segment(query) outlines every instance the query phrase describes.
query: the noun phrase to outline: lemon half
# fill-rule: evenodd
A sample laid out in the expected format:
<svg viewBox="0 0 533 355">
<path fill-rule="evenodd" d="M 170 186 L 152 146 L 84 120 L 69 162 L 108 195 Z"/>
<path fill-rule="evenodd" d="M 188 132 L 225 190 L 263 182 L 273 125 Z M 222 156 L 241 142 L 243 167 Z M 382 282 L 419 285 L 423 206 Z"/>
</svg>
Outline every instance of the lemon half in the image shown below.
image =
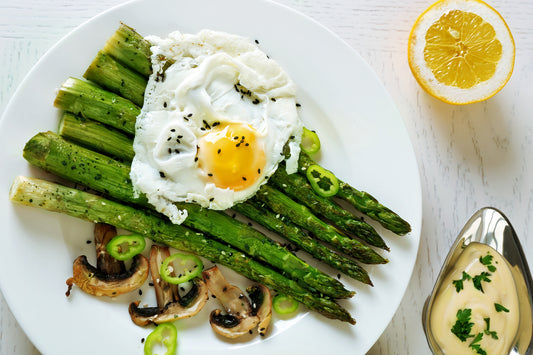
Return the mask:
<svg viewBox="0 0 533 355">
<path fill-rule="evenodd" d="M 408 59 L 411 70 L 419 84 L 431 95 L 443 101 L 453 104 L 466 104 L 486 100 L 500 91 L 510 78 L 514 67 L 515 47 L 512 35 L 505 21 L 497 11 L 481 0 L 442 0 L 435 3 L 419 16 L 410 33 L 408 45 Z"/>
</svg>

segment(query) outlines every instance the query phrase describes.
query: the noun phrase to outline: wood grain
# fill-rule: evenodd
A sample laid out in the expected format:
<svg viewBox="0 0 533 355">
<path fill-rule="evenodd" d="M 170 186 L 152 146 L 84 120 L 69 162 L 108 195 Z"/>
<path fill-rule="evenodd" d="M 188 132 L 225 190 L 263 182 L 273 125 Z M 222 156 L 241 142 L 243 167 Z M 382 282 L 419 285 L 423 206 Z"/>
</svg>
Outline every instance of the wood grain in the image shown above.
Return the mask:
<svg viewBox="0 0 533 355">
<path fill-rule="evenodd" d="M 478 209 L 485 206 L 496 206 L 510 218 L 523 244 L 529 264 L 533 266 L 533 221 L 530 217 L 533 211 L 533 88 L 533 2 L 526 0 L 494 0 L 490 2 L 504 17 L 513 33 L 517 48 L 515 69 L 511 80 L 501 92 L 488 101 L 466 106 L 451 106 L 428 96 L 413 79 L 406 58 L 406 45 L 410 29 L 419 14 L 431 4 L 433 0 L 371 0 L 278 0 L 282 4 L 308 15 L 342 38 L 360 54 L 373 68 L 399 109 L 410 136 L 419 166 L 423 198 L 423 223 L 419 254 L 408 290 L 394 318 L 369 354 L 429 354 L 420 321 L 422 307 L 449 247 L 466 220 Z M 46 2 L 36 0 L 0 1 L 0 112 L 4 109 L 17 86 L 42 54 L 69 31 L 95 15 L 123 1 L 121 0 L 50 0 Z M 13 355 L 39 354 L 20 328 L 0 294 L 0 354 Z"/>
</svg>

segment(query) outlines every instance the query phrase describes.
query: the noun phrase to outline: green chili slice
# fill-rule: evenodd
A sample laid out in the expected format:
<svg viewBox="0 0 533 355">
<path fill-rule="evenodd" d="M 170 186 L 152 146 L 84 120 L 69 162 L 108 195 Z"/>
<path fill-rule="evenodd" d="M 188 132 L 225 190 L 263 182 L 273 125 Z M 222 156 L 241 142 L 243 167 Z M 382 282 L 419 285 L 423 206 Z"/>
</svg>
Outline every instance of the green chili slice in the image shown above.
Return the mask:
<svg viewBox="0 0 533 355">
<path fill-rule="evenodd" d="M 323 197 L 327 197 L 334 196 L 338 192 L 339 188 L 339 184 L 338 180 L 334 174 L 318 165 L 312 165 L 308 167 L 306 174 L 307 178 L 315 192 L 319 195 Z"/>
<path fill-rule="evenodd" d="M 118 260 L 123 261 L 128 260 L 132 258 L 136 255 L 140 253 L 144 250 L 146 243 L 144 237 L 138 234 L 133 234 L 129 235 L 122 235 L 116 236 L 109 241 L 106 247 L 109 254 Z"/>
<path fill-rule="evenodd" d="M 146 339 L 144 347 L 144 355 L 154 355 L 154 349 L 157 345 L 166 347 L 165 355 L 173 355 L 176 353 L 177 345 L 177 330 L 173 323 L 162 323 L 155 328 L 148 336 Z"/>
<path fill-rule="evenodd" d="M 203 263 L 197 256 L 188 254 L 176 253 L 166 258 L 161 265 L 160 272 L 161 278 L 165 281 L 172 284 L 178 284 L 186 282 L 200 275 L 203 269 Z M 179 272 L 174 266 L 177 265 L 181 266 L 181 270 Z"/>
<path fill-rule="evenodd" d="M 305 153 L 309 154 L 313 154 L 317 153 L 320 149 L 321 146 L 319 138 L 316 132 L 307 129 L 307 128 L 303 127 L 303 131 L 301 144 L 301 148 Z"/>
<path fill-rule="evenodd" d="M 298 309 L 299 303 L 291 298 L 287 296 L 282 294 L 278 294 L 273 298 L 272 305 L 273 309 L 279 314 L 287 314 L 295 312 Z"/>
</svg>

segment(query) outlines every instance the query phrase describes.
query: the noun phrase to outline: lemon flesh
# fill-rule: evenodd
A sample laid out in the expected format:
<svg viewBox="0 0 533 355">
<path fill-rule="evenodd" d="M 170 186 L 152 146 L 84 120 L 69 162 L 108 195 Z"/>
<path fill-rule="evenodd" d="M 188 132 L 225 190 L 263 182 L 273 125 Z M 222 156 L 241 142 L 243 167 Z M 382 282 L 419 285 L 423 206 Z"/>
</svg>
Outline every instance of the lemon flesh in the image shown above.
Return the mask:
<svg viewBox="0 0 533 355">
<path fill-rule="evenodd" d="M 474 86 L 493 77 L 496 71 L 496 67 L 502 56 L 502 44 L 496 37 L 496 33 L 492 25 L 486 22 L 479 16 L 473 13 L 454 10 L 445 14 L 429 28 L 426 34 L 426 45 L 424 49 L 424 59 L 438 81 L 444 84 L 466 89 Z"/>
</svg>

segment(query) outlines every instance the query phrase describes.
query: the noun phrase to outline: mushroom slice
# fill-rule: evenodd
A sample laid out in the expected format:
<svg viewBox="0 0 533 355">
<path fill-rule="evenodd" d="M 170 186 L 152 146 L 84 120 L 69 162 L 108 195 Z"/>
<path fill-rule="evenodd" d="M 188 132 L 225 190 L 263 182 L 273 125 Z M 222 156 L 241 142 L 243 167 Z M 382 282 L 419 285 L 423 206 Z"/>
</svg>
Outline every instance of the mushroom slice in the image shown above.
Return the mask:
<svg viewBox="0 0 533 355">
<path fill-rule="evenodd" d="M 216 265 L 215 266 L 203 272 L 203 276 L 209 290 L 219 301 L 225 309 L 226 314 L 222 314 L 222 310 L 218 309 L 211 312 L 210 317 L 210 324 L 215 332 L 225 337 L 232 338 L 236 338 L 249 333 L 249 331 L 256 327 L 260 320 L 258 316 L 254 315 L 252 307 L 248 299 L 244 294 L 242 290 L 235 286 L 228 283 Z"/>
<path fill-rule="evenodd" d="M 130 316 L 133 322 L 138 325 L 143 326 L 153 323 L 158 324 L 168 322 L 173 322 L 178 319 L 188 318 L 193 316 L 201 310 L 207 301 L 208 297 L 208 290 L 206 285 L 202 280 L 198 279 L 192 280 L 192 288 L 181 298 L 179 294 L 179 285 L 171 284 L 163 280 L 160 276 L 160 267 L 164 259 L 170 256 L 169 248 L 153 245 L 150 254 L 150 270 L 156 294 L 158 307 L 146 307 L 142 308 L 138 307 L 140 302 L 134 302 L 130 304 L 129 309 Z"/>
<path fill-rule="evenodd" d="M 96 224 L 94 233 L 97 253 L 97 267 L 90 265 L 85 255 L 80 256 L 73 262 L 73 276 L 66 281 L 68 288 L 66 295 L 69 296 L 71 288 L 75 284 L 87 293 L 96 296 L 106 296 L 113 297 L 124 294 L 139 288 L 147 280 L 149 268 L 148 260 L 140 254 L 134 257 L 130 269 L 126 270 L 123 263 L 115 259 L 107 253 L 106 246 L 107 242 L 113 238 L 116 234 L 116 230 L 113 226 L 101 224 Z"/>
<path fill-rule="evenodd" d="M 265 335 L 271 320 L 272 314 L 272 299 L 270 291 L 266 286 L 260 284 L 256 284 L 247 288 L 246 290 L 251 300 L 252 314 L 258 316 L 260 320 L 258 324 L 258 329 L 261 336 Z"/>
</svg>

